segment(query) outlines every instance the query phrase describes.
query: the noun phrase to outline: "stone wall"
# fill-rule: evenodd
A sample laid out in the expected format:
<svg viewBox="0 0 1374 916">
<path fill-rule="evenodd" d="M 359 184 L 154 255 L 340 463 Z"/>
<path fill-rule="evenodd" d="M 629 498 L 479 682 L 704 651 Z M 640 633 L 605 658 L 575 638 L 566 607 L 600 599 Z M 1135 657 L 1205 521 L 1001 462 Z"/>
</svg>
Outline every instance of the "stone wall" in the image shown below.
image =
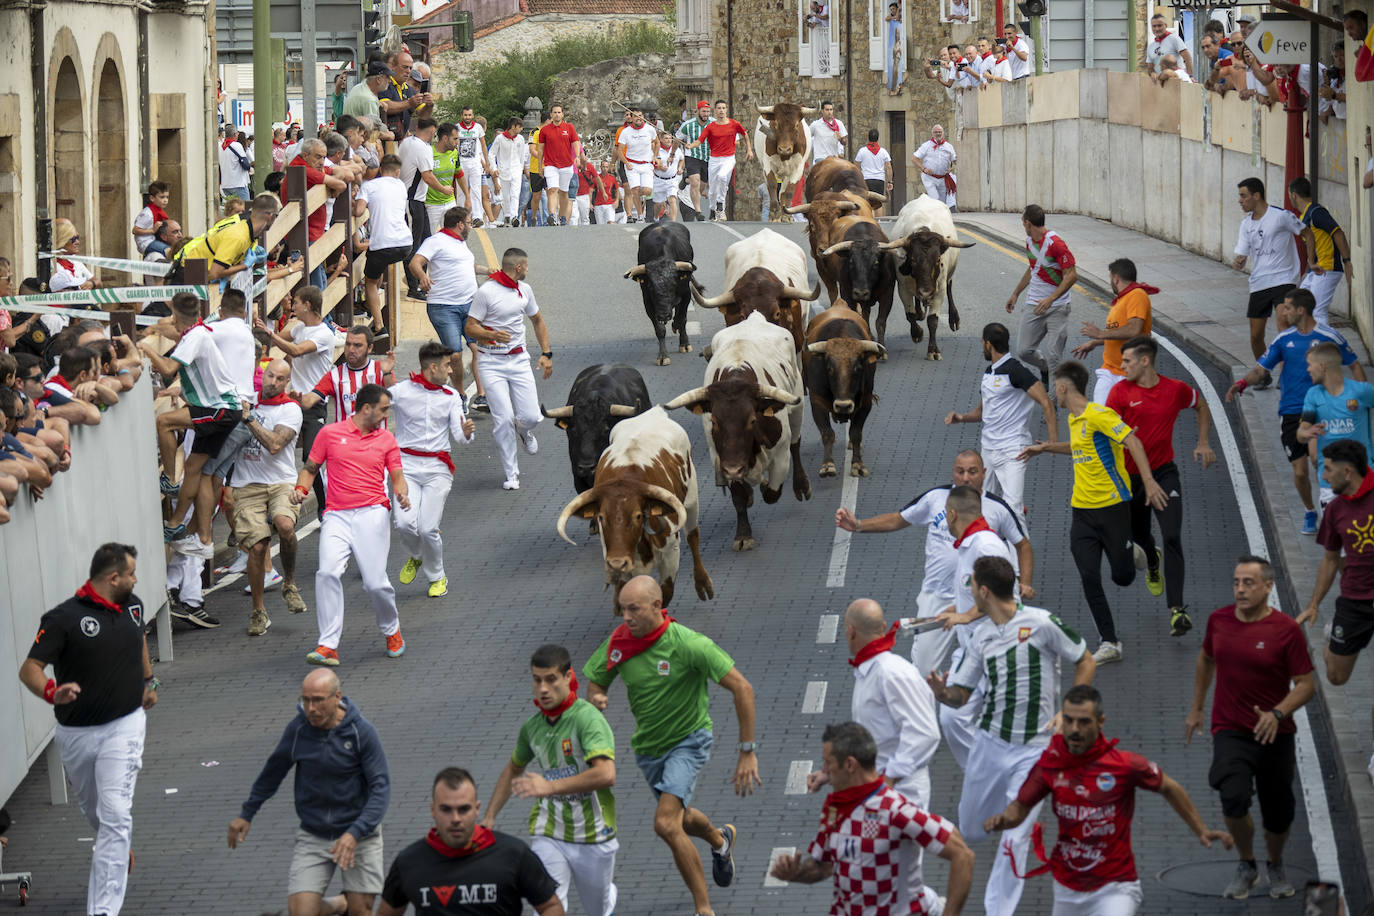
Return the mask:
<svg viewBox="0 0 1374 916">
<path fill-rule="evenodd" d="M 623 120 L 623 110 L 613 106 L 612 102 L 646 102 L 659 99 L 668 94 L 672 72 L 670 55 L 656 53 L 645 53 L 613 59 L 562 73 L 556 77 L 551 98 L 542 100 L 547 108 L 556 101 L 564 107 L 565 115 L 590 140 L 598 129 L 608 128 L 612 120 L 617 127 Z M 668 127 L 679 117 L 675 103 L 669 110 L 659 112 Z"/>
<path fill-rule="evenodd" d="M 468 75 L 476 63 L 498 61 L 508 53 L 515 50 L 528 51 L 547 46 L 560 39 L 612 34 L 621 29 L 640 21 L 666 23 L 662 15 L 621 15 L 615 16 L 593 15 L 545 14 L 529 16 L 521 21 L 476 39 L 473 52 L 446 51 L 437 55 L 433 63 L 436 78 L 441 86 L 456 83 Z"/>
</svg>

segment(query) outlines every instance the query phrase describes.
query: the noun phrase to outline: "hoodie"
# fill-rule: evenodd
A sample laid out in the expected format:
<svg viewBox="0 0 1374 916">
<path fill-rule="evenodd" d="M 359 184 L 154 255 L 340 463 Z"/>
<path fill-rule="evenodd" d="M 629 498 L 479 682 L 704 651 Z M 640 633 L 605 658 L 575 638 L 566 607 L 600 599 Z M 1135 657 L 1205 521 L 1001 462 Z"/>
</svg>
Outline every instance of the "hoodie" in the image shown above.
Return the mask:
<svg viewBox="0 0 1374 916">
<path fill-rule="evenodd" d="M 390 783 L 388 766 L 377 731 L 344 696 L 341 701 L 346 710 L 343 720 L 331 730 L 312 727 L 301 706 L 253 784 L 248 798 L 241 807 L 241 818 L 251 821 L 264 802 L 275 793 L 292 765 L 296 768 L 294 785 L 295 805 L 302 829 L 316 836 L 332 840 L 347 832 L 359 840 L 373 835 L 379 827 L 389 804 Z"/>
</svg>

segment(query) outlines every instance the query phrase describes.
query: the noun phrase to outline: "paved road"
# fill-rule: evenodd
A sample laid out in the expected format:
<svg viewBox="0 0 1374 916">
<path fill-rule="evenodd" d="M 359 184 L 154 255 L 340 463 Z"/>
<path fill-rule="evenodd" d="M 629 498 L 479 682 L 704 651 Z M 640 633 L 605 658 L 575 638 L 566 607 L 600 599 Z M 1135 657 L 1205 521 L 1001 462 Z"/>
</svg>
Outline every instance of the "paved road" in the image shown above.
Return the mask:
<svg viewBox="0 0 1374 916">
<path fill-rule="evenodd" d="M 712 895 L 718 913 L 823 913 L 830 887 L 765 887 L 766 866 L 775 847 L 804 846 L 815 830 L 820 798 L 788 792 L 788 776 L 819 760 L 820 729 L 848 716 L 851 677 L 843 642 L 824 622 L 857 596 L 874 597 L 893 614 L 912 613 L 922 569 L 923 536 L 909 532 L 854 541 L 842 570 L 831 516 L 845 494 L 853 494 L 860 516 L 896 509 L 928 487 L 948 482 L 953 453 L 978 441 L 975 426 L 944 427 L 939 418 L 951 408 L 971 409 L 982 364 L 977 334 L 986 321 L 1007 319 L 1000 307 L 1023 267 L 1001 251 L 982 244 L 963 253 L 957 284 L 964 327 L 944 340 L 945 362 L 927 362 L 896 306 L 864 451 L 871 478 L 819 480 L 820 447 L 808 415 L 801 451 L 815 496 L 754 508 L 757 551 L 731 552 L 734 519 L 727 494 L 702 489 L 702 546 L 717 598 L 704 604 L 680 588 L 675 614 L 728 649 L 757 690 L 762 790 L 745 800 L 729 793 L 736 725 L 727 693 L 712 701 L 721 750 L 704 774 L 697 801 L 713 818 L 740 826 L 736 886 Z M 613 626 L 597 545 L 570 546 L 557 539 L 552 522 L 573 493 L 561 431 L 541 425 L 539 455 L 521 456 L 522 490 L 504 493 L 487 422 L 478 422 L 478 443 L 457 453 L 458 472 L 445 519 L 450 596 L 429 601 L 420 583 L 398 588 L 408 650 L 403 660 L 386 660 L 357 578 L 345 579 L 351 609 L 341 650 L 343 690 L 380 729 L 390 760 L 394 792 L 385 828 L 389 856 L 426 829 L 431 774 L 448 763 L 472 769 L 484 800 L 530 707 L 526 666 L 530 649 L 545 641 L 562 641 L 581 662 Z M 133 913 L 251 912 L 282 907 L 293 824 L 288 787 L 260 813 L 245 848 L 225 849 L 225 827 L 293 709 L 314 633 L 314 616 L 293 617 L 273 603 L 274 626 L 265 638 L 247 638 L 248 600 L 233 587 L 211 595 L 211 610 L 226 622 L 220 631 L 180 633 L 176 661 L 158 670 L 166 686 L 152 720 L 135 809 L 136 870 L 126 911 Z M 501 231 L 489 235 L 495 250 L 517 244 L 531 252 L 533 282 L 557 350 L 555 377 L 538 385 L 546 405 L 561 404 L 576 371 L 594 362 L 625 361 L 639 368 L 660 403 L 701 382 L 704 363 L 695 352 L 655 367 L 655 345 L 634 284 L 620 277 L 635 261 L 633 226 Z M 1139 586 L 1109 592 L 1125 638 L 1126 662 L 1100 671 L 1109 735 L 1154 758 L 1190 791 L 1209 823 L 1220 826 L 1220 807 L 1205 781 L 1211 751 L 1205 738 L 1186 748 L 1181 740 L 1201 626 L 1183 640 L 1167 636 L 1167 609 Z M 80 911 L 91 832 L 74 807 L 49 808 L 42 762 L 8 805 L 16 820 L 6 866 L 34 869 L 33 913 Z M 616 687 L 608 715 L 620 741 L 620 916 L 691 912 L 690 900 L 650 825 L 652 802 L 627 745 L 632 728 L 622 688 Z M 1247 542 L 1225 461 L 1205 472 L 1182 460 L 1190 567 L 1187 598 L 1200 625 L 1209 609 L 1229 603 L 1232 562 Z M 1211 881 L 1219 889 L 1234 865 L 1230 854 L 1200 849 L 1162 799 L 1140 798 L 1133 835 L 1149 913 L 1294 912 L 1295 902 L 1228 904 L 1165 887 L 1155 876 L 1171 868 L 1215 863 Z M 1066 546 L 1071 470 L 1067 459 L 1037 458 L 1027 481 L 1039 600 L 1096 640 Z M 693 226 L 699 277 L 713 296 L 720 288 L 725 247 L 758 226 Z M 955 815 L 961 774 L 943 747 L 932 764 L 934 810 Z M 1291 873 L 1299 887 L 1315 866 L 1305 805 L 1288 842 Z M 1020 912 L 1049 913 L 1052 887 L 1044 876 L 1029 885 Z M 699 421 L 683 414 L 702 478 L 709 481 L 709 460 Z M 691 314 L 697 349 L 723 324 L 718 314 Z M 524 806 L 514 802 L 501 817 L 501 828 L 522 833 Z M 978 846 L 976 902 L 994 850 Z M 927 877 L 942 888 L 947 873 L 937 859 Z M 1099 307 L 1079 299 L 1078 316 L 1097 319 Z M 313 570 L 314 538 L 303 543 L 304 567 Z M 1186 375 L 1172 356 L 1160 364 L 1169 375 Z M 1182 457 L 1192 450 L 1187 428 L 1178 438 Z M 301 586 L 313 610 L 311 576 Z"/>
</svg>

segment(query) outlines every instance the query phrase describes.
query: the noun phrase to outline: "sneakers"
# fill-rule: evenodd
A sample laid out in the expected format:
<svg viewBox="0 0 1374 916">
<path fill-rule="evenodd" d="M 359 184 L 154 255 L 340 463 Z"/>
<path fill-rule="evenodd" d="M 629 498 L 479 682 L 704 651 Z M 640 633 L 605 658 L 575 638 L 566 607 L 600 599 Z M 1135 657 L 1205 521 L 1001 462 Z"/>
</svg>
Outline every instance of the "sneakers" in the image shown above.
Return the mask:
<svg viewBox="0 0 1374 916">
<path fill-rule="evenodd" d="M 336 650 L 320 645 L 306 656 L 307 662 L 312 665 L 334 667 L 338 667 L 340 663 L 339 657 Z"/>
<path fill-rule="evenodd" d="M 1122 647 L 1121 642 L 1113 642 L 1103 641 L 1099 646 L 1097 650 L 1093 653 L 1093 657 L 1097 665 L 1102 665 L 1121 661 L 1123 656 Z"/>
<path fill-rule="evenodd" d="M 1162 554 L 1159 548 L 1155 548 L 1155 564 L 1153 568 L 1147 568 L 1146 585 L 1150 595 L 1157 597 L 1163 594 L 1164 586 L 1162 570 Z"/>
<path fill-rule="evenodd" d="M 250 621 L 247 632 L 249 636 L 260 636 L 265 634 L 271 625 L 271 621 L 265 609 L 255 608 L 251 614 Z"/>
<path fill-rule="evenodd" d="M 447 577 L 442 578 L 430 584 L 427 593 L 429 597 L 434 598 L 445 596 L 448 592 L 447 585 Z"/>
<path fill-rule="evenodd" d="M 1143 548 L 1139 544 L 1132 543 L 1131 546 L 1133 557 L 1133 565 L 1137 571 L 1146 570 L 1148 565 L 1148 558 Z"/>
<path fill-rule="evenodd" d="M 538 451 L 538 444 L 537 440 L 531 431 L 520 431 L 519 436 L 523 444 L 524 449 L 528 455 L 535 455 Z"/>
<path fill-rule="evenodd" d="M 1180 637 L 1186 634 L 1192 627 L 1192 622 L 1186 605 L 1170 609 L 1170 635 L 1174 637 Z"/>
<path fill-rule="evenodd" d="M 505 490 L 520 490 L 520 485 L 518 476 L 508 478 L 503 482 L 502 487 Z"/>
<path fill-rule="evenodd" d="M 220 627 L 221 623 L 218 619 L 208 614 L 203 607 L 193 608 L 186 606 L 189 612 L 187 615 L 181 618 L 186 622 L 194 626 L 205 629 L 211 629 Z"/>
<path fill-rule="evenodd" d="M 1248 862 L 1242 861 L 1237 864 L 1236 875 L 1224 890 L 1222 896 L 1227 899 L 1245 899 L 1249 896 L 1250 890 L 1259 882 L 1259 873 L 1255 865 Z"/>
<path fill-rule="evenodd" d="M 169 616 L 173 619 L 187 622 L 196 608 L 183 603 L 177 598 L 169 596 Z M 1371 767 L 1374 767 L 1374 760 L 1371 760 Z"/>
<path fill-rule="evenodd" d="M 1304 520 L 1301 529 L 1302 535 L 1312 535 L 1316 533 L 1318 525 L 1318 511 L 1314 509 L 1305 511 Z"/>
<path fill-rule="evenodd" d="M 1295 896 L 1295 886 L 1288 880 L 1282 863 L 1266 862 L 1266 874 L 1270 898 L 1279 899 Z"/>
<path fill-rule="evenodd" d="M 476 394 L 471 400 L 470 405 L 472 410 L 486 413 L 490 413 L 490 409 L 486 397 L 480 394 Z"/>
<path fill-rule="evenodd" d="M 242 573 L 246 571 L 248 555 L 240 551 L 236 555 L 229 565 L 224 568 L 224 574 L 231 574 Z M 215 574 L 219 574 L 218 568 Z"/>
<path fill-rule="evenodd" d="M 403 638 L 398 628 L 397 632 L 386 637 L 386 653 L 388 657 L 397 658 L 404 654 L 406 646 Z"/>
<path fill-rule="evenodd" d="M 280 573 L 270 566 L 264 577 L 263 588 L 264 591 L 270 590 L 282 584 L 283 578 Z M 243 589 L 243 594 L 251 594 L 251 585 L 245 585 Z"/>
<path fill-rule="evenodd" d="M 308 609 L 297 586 L 293 584 L 282 587 L 282 596 L 287 608 L 290 613 L 297 614 L 303 613 Z"/>
<path fill-rule="evenodd" d="M 724 838 L 724 847 L 721 851 L 712 850 L 712 873 L 715 883 L 721 887 L 727 887 L 731 885 L 734 876 L 733 849 L 737 835 L 736 828 L 732 825 L 728 824 L 721 828 L 721 832 Z"/>
<path fill-rule="evenodd" d="M 421 559 L 414 557 L 410 557 L 404 565 L 401 570 L 398 577 L 401 584 L 409 584 L 413 582 L 421 566 Z"/>
<path fill-rule="evenodd" d="M 187 528 L 185 522 L 174 527 L 163 526 L 164 543 L 170 543 L 184 538 L 187 533 Z"/>
<path fill-rule="evenodd" d="M 182 555 L 207 559 L 213 559 L 214 553 L 214 545 L 201 541 L 198 535 L 191 534 L 173 541 L 170 545 L 173 551 Z"/>
<path fill-rule="evenodd" d="M 161 495 L 169 496 L 173 496 L 177 494 L 180 488 L 179 484 L 175 483 L 164 473 L 159 475 L 159 487 Z"/>
</svg>

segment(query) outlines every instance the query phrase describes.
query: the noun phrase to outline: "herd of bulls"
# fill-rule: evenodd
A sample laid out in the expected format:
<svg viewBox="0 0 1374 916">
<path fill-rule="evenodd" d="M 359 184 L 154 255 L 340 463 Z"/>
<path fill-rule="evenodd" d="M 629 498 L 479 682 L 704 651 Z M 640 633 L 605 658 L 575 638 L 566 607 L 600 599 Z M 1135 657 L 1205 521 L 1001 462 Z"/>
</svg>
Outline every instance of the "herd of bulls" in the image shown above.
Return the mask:
<svg viewBox="0 0 1374 916">
<path fill-rule="evenodd" d="M 670 363 L 665 338 L 669 328 L 677 332 L 679 353 L 693 350 L 686 328 L 689 301 L 721 311 L 726 325 L 702 353 L 709 359 L 702 385 L 655 407 L 640 372 L 627 365 L 594 365 L 578 374 L 564 406 L 544 413 L 566 432 L 577 496 L 563 508 L 556 527 L 568 542 L 567 523 L 577 515 L 601 538 L 607 585 L 618 588 L 635 575 L 650 574 L 661 582 L 665 606 L 673 598 L 683 533 L 692 552 L 694 589 L 703 601 L 715 594 L 700 553 L 698 484 L 687 433 L 667 412 L 683 407 L 702 416 L 716 485 L 729 490 L 738 519 L 732 549 L 743 552 L 756 546 L 748 514 L 757 486 L 765 504 L 779 501 L 789 473 L 797 500 L 811 498 L 811 484 L 799 458 L 805 397 L 825 448 L 819 476 L 836 477 L 833 422 L 849 424 L 850 476 L 868 476 L 862 457 L 863 427 L 874 404 L 876 364 L 888 358 L 883 342 L 894 291 L 901 296 L 915 342 L 928 335 L 928 359 L 940 359 L 936 336 L 940 311 L 947 301 L 950 328 L 959 328 L 952 286 L 960 243 L 948 207 L 924 195 L 901 209 L 891 240 L 875 220 L 872 204 L 884 198 L 867 189 L 857 166 L 837 156 L 818 161 L 806 179 L 804 203 L 785 212 L 806 214 L 806 232 L 821 282 L 808 289 L 806 252 L 767 227 L 727 248 L 723 291 L 711 298 L 697 281 L 691 237 L 685 223 L 661 222 L 646 225 L 638 238 L 638 262 L 624 277 L 637 281 L 658 341 L 658 366 Z M 765 113 L 777 134 L 789 106 L 779 104 Z M 832 305 L 805 322 L 824 285 Z M 868 322 L 877 309 L 876 339 Z"/>
</svg>

